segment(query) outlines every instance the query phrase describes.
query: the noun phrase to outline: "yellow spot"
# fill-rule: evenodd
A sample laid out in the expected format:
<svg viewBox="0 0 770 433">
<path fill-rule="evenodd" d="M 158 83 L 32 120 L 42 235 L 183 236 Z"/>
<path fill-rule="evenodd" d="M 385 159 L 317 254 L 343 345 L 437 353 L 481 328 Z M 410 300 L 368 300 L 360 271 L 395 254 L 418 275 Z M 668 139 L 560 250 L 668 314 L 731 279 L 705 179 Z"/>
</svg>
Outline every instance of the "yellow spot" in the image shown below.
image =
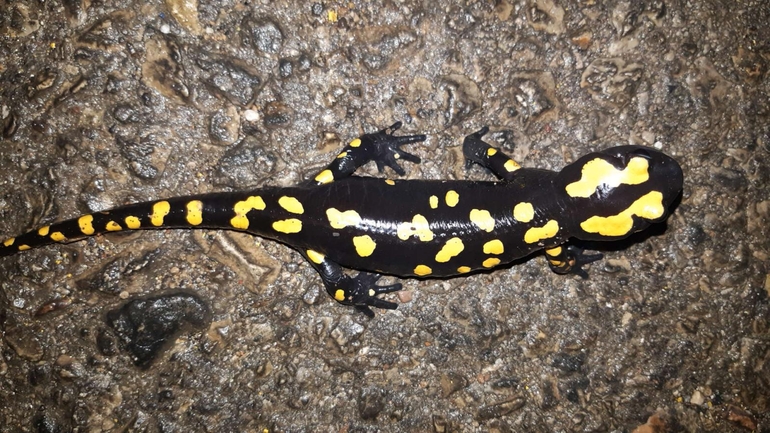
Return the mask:
<svg viewBox="0 0 770 433">
<path fill-rule="evenodd" d="M 344 151 L 339 154 L 338 153 L 337 159 L 341 159 L 348 155 L 347 151 Z"/>
<path fill-rule="evenodd" d="M 532 204 L 528 202 L 521 202 L 514 206 L 513 215 L 516 220 L 520 222 L 526 223 L 531 221 L 534 217 L 534 209 Z"/>
<path fill-rule="evenodd" d="M 487 254 L 501 255 L 504 251 L 504 245 L 500 240 L 496 239 L 485 243 L 483 246 L 483 253 Z"/>
<path fill-rule="evenodd" d="M 489 147 L 486 152 L 488 157 L 494 156 L 498 151 L 495 148 Z"/>
<path fill-rule="evenodd" d="M 504 168 L 509 172 L 513 172 L 521 168 L 521 167 L 518 163 L 511 159 L 510 159 L 504 164 Z"/>
<path fill-rule="evenodd" d="M 201 224 L 203 220 L 202 215 L 203 203 L 199 200 L 192 200 L 186 204 L 186 208 L 187 212 L 186 217 L 187 222 L 191 225 L 196 226 Z"/>
<path fill-rule="evenodd" d="M 449 207 L 454 207 L 458 204 L 459 200 L 459 195 L 456 191 L 452 190 L 450 190 L 446 193 L 445 200 L 446 202 Z"/>
<path fill-rule="evenodd" d="M 161 201 L 154 204 L 152 209 L 152 213 L 150 216 L 150 221 L 152 225 L 157 227 L 162 226 L 164 221 L 164 217 L 170 212 L 170 205 L 168 201 Z"/>
<path fill-rule="evenodd" d="M 460 273 L 467 273 L 471 271 L 471 268 L 467 266 L 461 266 L 457 268 L 457 271 Z"/>
<path fill-rule="evenodd" d="M 332 9 L 331 9 L 327 11 L 327 20 L 331 23 L 336 23 L 338 20 L 338 14 L 336 10 Z"/>
<path fill-rule="evenodd" d="M 385 179 L 385 183 L 392 186 L 395 185 L 395 181 L 391 179 Z"/>
<path fill-rule="evenodd" d="M 529 244 L 538 242 L 542 240 L 554 237 L 558 232 L 559 226 L 556 220 L 549 220 L 544 226 L 540 227 L 533 227 L 528 229 L 524 236 L 524 241 Z"/>
<path fill-rule="evenodd" d="M 500 263 L 500 259 L 496 258 L 488 258 L 482 262 L 482 265 L 487 268 L 492 268 L 496 266 Z"/>
<path fill-rule="evenodd" d="M 32 248 L 28 245 L 24 244 L 20 245 L 19 244 L 18 249 L 19 251 L 23 251 L 31 249 Z"/>
<path fill-rule="evenodd" d="M 437 209 L 439 202 L 438 196 L 432 195 L 429 198 L 429 204 L 432 209 Z"/>
<path fill-rule="evenodd" d="M 495 221 L 487 210 L 472 209 L 470 213 L 470 220 L 477 226 L 482 230 L 489 232 L 493 231 L 495 225 Z"/>
<path fill-rule="evenodd" d="M 105 226 L 106 231 L 118 231 L 122 230 L 122 228 L 117 222 L 113 221 L 109 221 Z"/>
<path fill-rule="evenodd" d="M 589 161 L 583 166 L 580 180 L 567 185 L 565 189 L 568 195 L 572 197 L 581 197 L 586 198 L 591 196 L 598 188 L 609 189 L 617 187 L 621 184 L 632 185 L 636 185 L 645 182 L 649 179 L 648 165 L 648 160 L 642 157 L 633 157 L 623 170 L 619 170 L 604 159 L 598 158 Z"/>
<path fill-rule="evenodd" d="M 443 263 L 448 262 L 451 258 L 456 256 L 460 254 L 464 249 L 464 244 L 460 238 L 455 237 L 448 240 L 444 245 L 440 251 L 436 254 L 435 258 L 436 262 Z"/>
<path fill-rule="evenodd" d="M 350 226 L 354 226 L 359 225 L 362 219 L 356 211 L 352 210 L 341 212 L 335 208 L 329 208 L 326 212 L 327 217 L 332 228 L 337 229 L 341 229 Z"/>
<path fill-rule="evenodd" d="M 353 238 L 353 243 L 359 256 L 363 257 L 367 257 L 371 255 L 376 248 L 376 244 L 370 236 L 366 235 L 358 236 Z"/>
<path fill-rule="evenodd" d="M 235 215 L 230 221 L 231 226 L 237 229 L 244 230 L 248 229 L 250 223 L 247 214 L 252 210 L 263 210 L 267 207 L 264 201 L 260 196 L 249 196 L 246 200 L 238 201 L 233 208 Z"/>
<path fill-rule="evenodd" d="M 341 289 L 337 289 L 335 292 L 334 297 L 337 301 L 341 302 L 345 300 L 345 291 Z"/>
<path fill-rule="evenodd" d="M 302 223 L 299 219 L 295 219 L 290 219 L 281 220 L 277 221 L 272 224 L 273 229 L 276 231 L 288 234 L 297 233 L 302 230 Z"/>
<path fill-rule="evenodd" d="M 3 242 L 3 245 L 7 247 L 13 245 L 15 241 L 15 238 L 9 238 Z"/>
<path fill-rule="evenodd" d="M 358 148 L 361 144 L 361 140 L 358 138 L 356 138 L 349 143 L 349 146 L 353 148 Z"/>
<path fill-rule="evenodd" d="M 561 255 L 562 251 L 562 247 L 560 246 L 554 248 L 548 249 L 545 250 L 545 253 L 550 256 L 557 256 Z"/>
<path fill-rule="evenodd" d="M 633 227 L 633 216 L 644 218 L 650 220 L 658 219 L 664 215 L 665 209 L 662 202 L 663 198 L 662 194 L 657 191 L 652 191 L 638 199 L 627 208 L 619 214 L 606 217 L 593 216 L 580 224 L 582 229 L 589 233 L 597 233 L 603 236 L 622 236 L 628 234 Z"/>
<path fill-rule="evenodd" d="M 82 233 L 89 236 L 94 234 L 95 230 L 92 224 L 93 220 L 93 215 L 83 215 L 78 220 L 79 227 Z"/>
<path fill-rule="evenodd" d="M 328 169 L 326 169 L 322 171 L 313 179 L 320 184 L 326 184 L 331 182 L 335 179 L 334 178 L 332 171 Z"/>
<path fill-rule="evenodd" d="M 419 265 L 414 268 L 414 274 L 419 276 L 423 276 L 428 275 L 432 273 L 432 269 L 429 267 L 425 265 Z"/>
<path fill-rule="evenodd" d="M 314 263 L 317 264 L 321 264 L 323 261 L 325 257 L 324 255 L 316 251 L 308 249 L 306 252 L 307 257 Z"/>
<path fill-rule="evenodd" d="M 406 241 L 412 236 L 417 236 L 423 242 L 428 242 L 434 239 L 434 233 L 430 230 L 428 221 L 425 217 L 417 213 L 413 218 L 412 222 L 402 222 L 397 228 L 397 236 L 402 240 Z"/>
<path fill-rule="evenodd" d="M 294 197 L 283 196 L 279 198 L 278 203 L 280 206 L 289 212 L 296 214 L 303 214 L 304 210 L 303 206 L 299 200 Z"/>
<path fill-rule="evenodd" d="M 141 225 L 140 219 L 134 216 L 129 216 L 125 218 L 125 220 L 126 226 L 130 229 L 138 229 L 142 226 Z"/>
<path fill-rule="evenodd" d="M 50 226 L 43 226 L 45 227 L 41 227 L 38 231 L 38 235 L 41 236 L 47 236 L 49 232 L 50 228 Z"/>
<path fill-rule="evenodd" d="M 51 239 L 56 242 L 60 242 L 66 240 L 66 238 L 63 234 L 63 233 L 57 231 L 57 232 L 52 233 L 50 236 Z"/>
</svg>

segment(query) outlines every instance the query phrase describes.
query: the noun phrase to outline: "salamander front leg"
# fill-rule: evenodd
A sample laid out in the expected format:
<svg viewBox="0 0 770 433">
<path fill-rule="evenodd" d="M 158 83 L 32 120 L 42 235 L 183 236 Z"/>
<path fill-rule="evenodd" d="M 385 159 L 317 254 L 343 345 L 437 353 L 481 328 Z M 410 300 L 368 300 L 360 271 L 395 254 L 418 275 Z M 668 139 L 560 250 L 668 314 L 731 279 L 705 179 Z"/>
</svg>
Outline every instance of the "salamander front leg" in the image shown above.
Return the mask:
<svg viewBox="0 0 770 433">
<path fill-rule="evenodd" d="M 499 178 L 505 180 L 511 179 L 516 171 L 522 167 L 506 154 L 481 139 L 490 130 L 486 125 L 478 131 L 467 136 L 463 143 L 463 153 L 466 159 L 466 168 L 474 163 L 478 164 L 488 169 Z"/>
<path fill-rule="evenodd" d="M 341 304 L 354 307 L 369 317 L 374 317 L 374 313 L 370 307 L 385 309 L 396 309 L 398 304 L 378 298 L 379 295 L 398 291 L 403 288 L 400 283 L 384 286 L 375 285 L 381 276 L 376 274 L 361 272 L 354 277 L 347 276 L 340 265 L 328 259 L 322 254 L 312 250 L 306 250 L 305 256 L 319 273 L 328 294 L 334 299 Z"/>
<path fill-rule="evenodd" d="M 603 255 L 599 253 L 595 254 L 584 254 L 583 249 L 577 247 L 572 245 L 568 246 L 559 246 L 552 248 L 546 249 L 545 252 L 549 265 L 553 272 L 560 274 L 567 274 L 571 273 L 576 274 L 583 278 L 588 278 L 588 273 L 581 267 L 587 264 L 603 259 Z"/>
<path fill-rule="evenodd" d="M 377 165 L 379 172 L 383 171 L 385 166 L 389 167 L 401 176 L 406 173 L 398 163 L 399 159 L 419 164 L 420 158 L 402 150 L 401 146 L 426 140 L 426 135 L 418 135 L 398 136 L 392 135 L 402 126 L 402 122 L 396 122 L 388 128 L 369 134 L 365 134 L 351 141 L 326 168 L 316 175 L 311 183 L 317 185 L 325 184 L 352 175 L 357 169 L 370 161 L 374 161 Z"/>
</svg>

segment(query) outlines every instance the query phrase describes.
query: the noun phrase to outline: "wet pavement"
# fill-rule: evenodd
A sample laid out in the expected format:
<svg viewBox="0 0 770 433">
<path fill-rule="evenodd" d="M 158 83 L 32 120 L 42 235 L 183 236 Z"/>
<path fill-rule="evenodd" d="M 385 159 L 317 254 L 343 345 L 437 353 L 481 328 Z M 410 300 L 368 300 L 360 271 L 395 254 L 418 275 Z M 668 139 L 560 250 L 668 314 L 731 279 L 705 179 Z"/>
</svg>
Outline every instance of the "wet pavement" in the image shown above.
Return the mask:
<svg viewBox="0 0 770 433">
<path fill-rule="evenodd" d="M 423 163 L 404 165 L 409 179 L 493 179 L 480 168 L 464 169 L 461 138 L 489 124 L 489 139 L 526 167 L 557 170 L 588 152 L 616 145 L 639 144 L 655 147 L 678 159 L 686 175 L 683 196 L 668 221 L 624 242 L 588 245 L 605 253 L 605 259 L 588 267 L 590 278 L 554 275 L 539 254 L 498 271 L 447 280 L 402 280 L 407 291 L 386 297 L 402 305 L 371 320 L 328 299 L 317 275 L 298 253 L 283 245 L 233 232 L 170 230 L 112 234 L 0 258 L 0 432 L 34 431 L 507 432 L 589 431 L 594 432 L 770 432 L 770 169 L 770 4 L 763 1 L 596 1 L 400 2 L 372 5 L 362 2 L 90 2 L 71 0 L 63 2 L 7 2 L 0 9 L 0 234 L 5 238 L 48 223 L 135 201 L 303 182 L 327 164 L 347 140 L 402 120 L 404 133 L 427 133 L 428 141 L 408 147 Z M 361 173 L 380 176 L 372 164 Z"/>
</svg>

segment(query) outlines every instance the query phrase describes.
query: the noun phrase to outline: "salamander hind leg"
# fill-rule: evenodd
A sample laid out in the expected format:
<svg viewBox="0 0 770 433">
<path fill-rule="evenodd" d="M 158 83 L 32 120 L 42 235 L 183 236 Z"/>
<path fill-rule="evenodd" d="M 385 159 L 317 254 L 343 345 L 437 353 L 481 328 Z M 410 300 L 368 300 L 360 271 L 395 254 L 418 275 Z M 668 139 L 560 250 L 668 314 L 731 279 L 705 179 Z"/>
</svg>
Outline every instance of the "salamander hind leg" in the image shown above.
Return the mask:
<svg viewBox="0 0 770 433">
<path fill-rule="evenodd" d="M 312 250 L 305 250 L 304 255 L 318 272 L 329 295 L 342 305 L 352 306 L 371 318 L 375 316 L 370 307 L 385 309 L 396 309 L 398 304 L 381 299 L 376 296 L 388 293 L 400 291 L 403 286 L 399 283 L 383 286 L 375 285 L 382 275 L 362 272 L 354 277 L 346 275 L 340 265 L 329 259 L 323 254 Z"/>
<path fill-rule="evenodd" d="M 516 171 L 522 167 L 519 164 L 503 152 L 482 140 L 483 136 L 488 133 L 489 127 L 485 126 L 478 131 L 469 135 L 464 139 L 463 146 L 463 153 L 466 159 L 466 168 L 474 163 L 478 164 L 486 168 L 499 178 L 506 180 L 511 179 Z"/>
<path fill-rule="evenodd" d="M 545 252 L 549 265 L 553 272 L 560 274 L 576 274 L 583 278 L 588 278 L 588 274 L 582 267 L 587 264 L 597 261 L 603 258 L 603 254 L 585 254 L 582 249 L 572 245 L 567 246 L 559 246 L 546 249 Z"/>
<path fill-rule="evenodd" d="M 421 134 L 417 135 L 398 136 L 392 135 L 402 126 L 402 122 L 396 122 L 388 128 L 383 129 L 375 133 L 365 134 L 346 145 L 333 161 L 313 178 L 312 184 L 321 185 L 350 176 L 359 168 L 370 161 L 374 161 L 377 165 L 379 171 L 382 172 L 386 166 L 391 168 L 400 175 L 404 175 L 405 171 L 398 163 L 399 159 L 419 164 L 420 158 L 402 150 L 401 146 L 426 140 L 426 136 Z"/>
</svg>

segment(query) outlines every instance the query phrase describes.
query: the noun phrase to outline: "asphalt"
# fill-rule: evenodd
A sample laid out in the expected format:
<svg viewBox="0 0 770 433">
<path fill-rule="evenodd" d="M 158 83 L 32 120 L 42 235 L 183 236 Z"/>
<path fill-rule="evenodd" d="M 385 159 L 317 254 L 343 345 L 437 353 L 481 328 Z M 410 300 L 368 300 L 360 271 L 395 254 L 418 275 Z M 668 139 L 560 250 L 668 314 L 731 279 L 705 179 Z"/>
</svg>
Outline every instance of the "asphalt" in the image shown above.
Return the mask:
<svg viewBox="0 0 770 433">
<path fill-rule="evenodd" d="M 132 202 L 199 193 L 301 183 L 322 168 L 348 140 L 400 120 L 405 134 L 428 134 L 426 142 L 408 147 L 423 163 L 403 165 L 409 179 L 493 179 L 480 168 L 465 169 L 461 151 L 462 138 L 488 124 L 488 138 L 525 167 L 557 170 L 588 152 L 626 143 L 652 146 L 675 158 L 684 169 L 684 191 L 668 221 L 620 243 L 584 245 L 606 256 L 588 267 L 589 278 L 554 275 L 539 254 L 496 271 L 447 280 L 386 278 L 403 283 L 406 291 L 386 297 L 402 305 L 370 319 L 329 299 L 313 269 L 289 247 L 235 232 L 203 230 L 170 230 L 112 234 L 0 258 L 0 432 L 138 431 L 363 432 L 770 432 L 770 81 L 770 5 L 763 1 L 610 1 L 388 2 L 382 6 L 360 2 L 90 2 L 76 0 L 64 2 L 9 2 L 0 16 L 0 236 L 9 237 L 51 222 Z M 396 177 L 392 171 L 381 176 L 373 165 L 362 168 L 363 175 Z"/>
</svg>

